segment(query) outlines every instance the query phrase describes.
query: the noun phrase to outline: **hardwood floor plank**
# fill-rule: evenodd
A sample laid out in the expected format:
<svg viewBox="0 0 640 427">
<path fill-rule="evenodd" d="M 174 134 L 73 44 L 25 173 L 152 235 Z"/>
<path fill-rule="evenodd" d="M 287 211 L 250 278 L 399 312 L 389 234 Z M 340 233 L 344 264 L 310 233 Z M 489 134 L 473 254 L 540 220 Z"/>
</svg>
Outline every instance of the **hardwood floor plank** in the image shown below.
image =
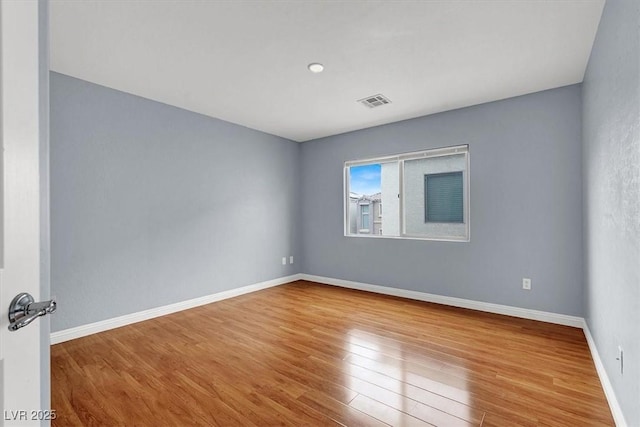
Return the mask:
<svg viewBox="0 0 640 427">
<path fill-rule="evenodd" d="M 481 423 L 472 423 L 451 415 L 445 412 L 427 405 L 418 402 L 414 408 L 408 413 L 416 418 L 417 418 L 434 425 L 439 426 L 462 427 L 477 427 L 481 425 Z"/>
<path fill-rule="evenodd" d="M 490 412 L 486 412 L 481 427 L 506 427 L 504 426 L 512 427 L 536 427 L 539 425 L 537 421 L 528 420 L 524 419 L 515 419 L 512 417 L 502 415 Z"/>
<path fill-rule="evenodd" d="M 300 401 L 322 413 L 326 414 L 338 423 L 347 426 L 355 426 L 380 427 L 388 425 L 348 405 L 333 399 L 324 393 L 311 390 L 299 398 Z"/>
<path fill-rule="evenodd" d="M 377 426 L 381 425 L 494 426 L 613 426 L 613 421 L 584 336 L 579 329 L 299 281 L 52 346 L 51 350 L 52 404 L 58 415 L 52 426 L 134 425 L 149 426 L 219 425 L 224 426 L 311 425 Z"/>
<path fill-rule="evenodd" d="M 359 395 L 348 405 L 354 408 L 392 426 L 414 427 L 432 427 L 432 425 L 410 415 L 404 411 L 398 410 L 382 403 L 362 395 Z M 411 408 L 405 408 L 408 410 Z"/>
</svg>

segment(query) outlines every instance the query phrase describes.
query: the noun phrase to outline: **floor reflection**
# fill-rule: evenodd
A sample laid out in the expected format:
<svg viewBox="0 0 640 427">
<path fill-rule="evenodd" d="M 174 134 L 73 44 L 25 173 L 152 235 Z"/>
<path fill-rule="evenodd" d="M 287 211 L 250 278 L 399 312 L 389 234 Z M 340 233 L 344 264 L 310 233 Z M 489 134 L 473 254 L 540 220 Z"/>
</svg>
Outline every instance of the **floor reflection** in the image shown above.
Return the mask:
<svg viewBox="0 0 640 427">
<path fill-rule="evenodd" d="M 351 329 L 347 336 L 347 343 L 348 352 L 343 360 L 346 374 L 345 385 L 359 394 L 349 404 L 355 408 L 391 425 L 420 425 L 421 422 L 449 426 L 465 426 L 480 425 L 483 413 L 467 405 L 473 401 L 468 389 L 465 369 L 455 369 L 456 375 L 445 372 L 450 366 L 447 361 L 419 353 L 419 349 L 384 336 L 359 329 Z"/>
</svg>

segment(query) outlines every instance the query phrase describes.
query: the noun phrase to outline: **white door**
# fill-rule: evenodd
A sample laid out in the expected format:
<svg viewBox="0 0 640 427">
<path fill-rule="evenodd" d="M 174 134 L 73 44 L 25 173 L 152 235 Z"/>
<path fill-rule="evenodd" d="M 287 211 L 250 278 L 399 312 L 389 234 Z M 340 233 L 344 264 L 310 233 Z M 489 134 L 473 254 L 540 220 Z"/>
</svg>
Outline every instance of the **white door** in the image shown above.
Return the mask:
<svg viewBox="0 0 640 427">
<path fill-rule="evenodd" d="M 3 149 L 2 158 L 0 213 L 3 217 L 0 224 L 0 309 L 0 424 L 5 426 L 48 425 L 46 418 L 50 418 L 48 397 L 49 383 L 48 363 L 49 351 L 47 343 L 41 344 L 41 331 L 48 332 L 49 316 L 39 317 L 29 325 L 14 332 L 9 331 L 8 308 L 12 299 L 21 292 L 28 292 L 38 301 L 48 297 L 48 289 L 40 285 L 48 286 L 48 278 L 41 279 L 41 271 L 48 275 L 48 244 L 41 244 L 41 230 L 47 231 L 48 225 L 41 227 L 41 203 L 40 158 L 41 136 L 48 134 L 47 97 L 41 99 L 42 91 L 48 90 L 47 83 L 42 85 L 40 71 L 47 72 L 46 46 L 47 35 L 41 33 L 47 30 L 47 3 L 34 0 L 0 0 L 0 136 Z M 48 170 L 45 165 L 42 170 L 46 183 Z"/>
</svg>

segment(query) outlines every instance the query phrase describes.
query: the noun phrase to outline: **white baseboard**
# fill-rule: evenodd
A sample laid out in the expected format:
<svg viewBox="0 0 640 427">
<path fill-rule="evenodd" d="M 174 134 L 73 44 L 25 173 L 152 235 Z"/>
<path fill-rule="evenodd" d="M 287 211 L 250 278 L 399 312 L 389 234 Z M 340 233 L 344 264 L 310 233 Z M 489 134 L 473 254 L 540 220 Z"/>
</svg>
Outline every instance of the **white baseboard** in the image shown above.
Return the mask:
<svg viewBox="0 0 640 427">
<path fill-rule="evenodd" d="M 584 323 L 584 319 L 579 317 L 509 306 L 477 301 L 426 293 L 421 292 L 344 280 L 304 274 L 300 274 L 300 279 L 348 288 L 417 300 L 464 308 L 505 315 L 563 325 L 582 328 Z"/>
<path fill-rule="evenodd" d="M 50 340 L 52 345 L 78 338 L 131 324 L 180 311 L 253 292 L 291 282 L 300 279 L 299 273 L 289 276 L 275 279 L 217 293 L 172 304 L 125 315 L 60 331 L 51 333 Z"/>
<path fill-rule="evenodd" d="M 611 383 L 598 352 L 597 347 L 585 320 L 583 324 L 583 329 L 600 381 L 604 391 L 615 422 L 617 427 L 627 427 L 627 424 L 620 406 L 616 397 Z"/>
</svg>

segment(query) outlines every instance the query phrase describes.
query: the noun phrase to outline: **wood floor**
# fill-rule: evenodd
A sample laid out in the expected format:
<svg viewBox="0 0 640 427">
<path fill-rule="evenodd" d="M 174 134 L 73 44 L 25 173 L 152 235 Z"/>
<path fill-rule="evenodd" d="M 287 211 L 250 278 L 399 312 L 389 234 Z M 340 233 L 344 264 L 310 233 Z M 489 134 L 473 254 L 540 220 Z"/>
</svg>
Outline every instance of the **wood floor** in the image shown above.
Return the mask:
<svg viewBox="0 0 640 427">
<path fill-rule="evenodd" d="M 300 281 L 52 346 L 52 407 L 58 412 L 53 426 L 105 425 L 172 426 L 202 425 L 241 426 L 297 425 L 402 426 L 614 426 L 583 332 L 579 329 L 408 300 Z"/>
</svg>

